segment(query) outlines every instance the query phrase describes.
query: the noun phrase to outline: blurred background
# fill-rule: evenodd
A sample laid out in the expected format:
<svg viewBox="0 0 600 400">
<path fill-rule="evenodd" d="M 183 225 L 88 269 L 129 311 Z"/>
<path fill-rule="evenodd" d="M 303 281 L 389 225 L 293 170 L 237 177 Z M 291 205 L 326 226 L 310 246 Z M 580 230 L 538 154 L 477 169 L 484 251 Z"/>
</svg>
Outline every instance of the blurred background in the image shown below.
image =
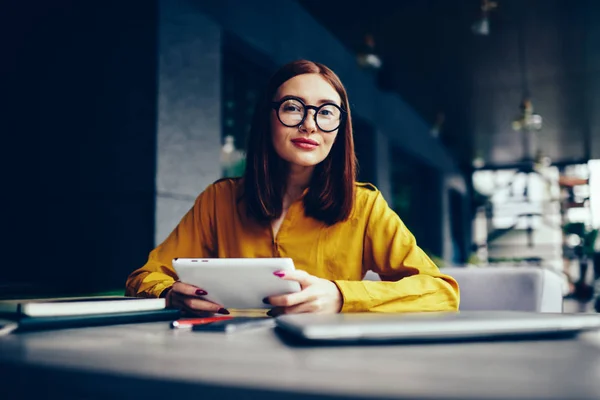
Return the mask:
<svg viewBox="0 0 600 400">
<path fill-rule="evenodd" d="M 302 57 L 325 64 L 338 73 L 350 96 L 361 181 L 374 182 L 438 266 L 488 268 L 505 265 L 532 265 L 553 270 L 564 278 L 564 294 L 579 309 L 591 307 L 600 267 L 597 230 L 600 226 L 600 2 L 595 0 L 481 0 L 315 1 L 233 0 L 23 1 L 2 5 L 1 63 L 4 213 L 5 242 L 0 277 L 0 296 L 89 293 L 122 291 L 127 274 L 145 263 L 149 251 L 166 237 L 205 187 L 223 176 L 238 176 L 244 167 L 245 139 L 255 102 L 269 77 L 280 65 Z"/>
</svg>

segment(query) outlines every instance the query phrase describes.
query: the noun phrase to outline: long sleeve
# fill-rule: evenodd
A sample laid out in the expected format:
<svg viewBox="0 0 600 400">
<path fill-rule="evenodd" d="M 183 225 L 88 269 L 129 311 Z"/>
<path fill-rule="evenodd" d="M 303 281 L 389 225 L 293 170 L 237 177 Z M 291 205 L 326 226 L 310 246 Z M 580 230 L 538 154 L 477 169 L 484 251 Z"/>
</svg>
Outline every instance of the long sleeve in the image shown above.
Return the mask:
<svg viewBox="0 0 600 400">
<path fill-rule="evenodd" d="M 441 274 L 438 268 L 431 260 L 417 245 L 414 237 L 394 211 L 387 204 L 378 191 L 367 221 L 364 241 L 363 268 L 378 273 L 383 281 L 334 281 L 342 293 L 344 302 L 342 312 L 360 312 L 364 311 L 383 312 L 445 311 L 457 310 L 459 303 L 459 286 L 452 277 Z"/>
<path fill-rule="evenodd" d="M 172 259 L 176 257 L 185 258 L 199 258 L 212 257 L 215 252 L 214 218 L 215 202 L 215 192 L 213 186 L 209 186 L 196 200 L 194 205 L 185 215 L 177 226 L 162 244 L 152 250 L 145 265 L 130 274 L 126 283 L 126 295 L 140 297 L 159 297 L 164 290 L 173 285 L 177 277 L 172 265 Z"/>
</svg>

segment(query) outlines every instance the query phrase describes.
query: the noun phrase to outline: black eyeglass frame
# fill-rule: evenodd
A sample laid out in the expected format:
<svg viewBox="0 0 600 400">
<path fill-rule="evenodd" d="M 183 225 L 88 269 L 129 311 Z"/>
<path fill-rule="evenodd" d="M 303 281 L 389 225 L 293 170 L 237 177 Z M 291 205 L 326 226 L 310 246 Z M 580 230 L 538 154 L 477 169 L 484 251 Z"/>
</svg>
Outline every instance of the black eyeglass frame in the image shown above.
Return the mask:
<svg viewBox="0 0 600 400">
<path fill-rule="evenodd" d="M 347 113 L 343 108 L 334 103 L 325 103 L 319 106 L 307 105 L 300 99 L 292 96 L 287 96 L 278 101 L 273 101 L 270 106 L 275 110 L 277 117 L 281 124 L 287 127 L 298 127 L 303 124 L 308 114 L 308 110 L 315 110 L 314 119 L 316 126 L 322 131 L 327 133 L 332 132 L 340 128 L 340 127 L 345 120 Z M 288 125 L 283 122 L 279 114 L 279 110 L 282 104 L 289 100 L 293 100 L 297 101 L 303 105 L 304 109 L 304 114 L 300 122 L 294 125 Z M 322 129 L 317 120 L 318 113 L 324 106 L 333 106 L 337 108 L 340 112 L 340 116 L 339 123 L 334 129 L 328 130 Z"/>
</svg>

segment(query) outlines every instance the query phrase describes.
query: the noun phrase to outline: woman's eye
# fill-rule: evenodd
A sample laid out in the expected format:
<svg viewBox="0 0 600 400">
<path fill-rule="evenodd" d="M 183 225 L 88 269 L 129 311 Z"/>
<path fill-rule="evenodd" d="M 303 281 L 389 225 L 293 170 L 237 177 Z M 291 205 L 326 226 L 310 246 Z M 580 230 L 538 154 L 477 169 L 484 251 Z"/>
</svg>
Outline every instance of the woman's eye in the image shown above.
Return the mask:
<svg viewBox="0 0 600 400">
<path fill-rule="evenodd" d="M 301 112 L 302 110 L 301 106 L 293 102 L 287 102 L 289 103 L 284 103 L 283 108 L 282 106 L 283 111 L 288 112 Z"/>
<path fill-rule="evenodd" d="M 336 118 L 339 114 L 335 108 L 331 107 L 327 107 L 325 108 L 324 108 L 319 111 L 319 115 L 325 118 L 331 119 L 332 118 Z"/>
</svg>

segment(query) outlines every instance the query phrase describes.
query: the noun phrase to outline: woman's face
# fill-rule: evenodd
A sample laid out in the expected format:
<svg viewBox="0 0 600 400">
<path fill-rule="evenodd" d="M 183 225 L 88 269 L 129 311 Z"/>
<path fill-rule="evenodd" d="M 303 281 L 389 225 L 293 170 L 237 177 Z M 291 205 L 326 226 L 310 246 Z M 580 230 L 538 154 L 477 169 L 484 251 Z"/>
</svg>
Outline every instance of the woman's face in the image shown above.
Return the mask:
<svg viewBox="0 0 600 400">
<path fill-rule="evenodd" d="M 274 148 L 278 155 L 293 166 L 310 167 L 317 165 L 327 157 L 337 136 L 339 129 L 327 133 L 321 129 L 329 130 L 328 122 L 336 112 L 335 108 L 328 107 L 319 111 L 319 124 L 321 128 L 315 122 L 315 109 L 307 109 L 307 114 L 302 124 L 296 127 L 285 126 L 279 119 L 275 110 L 271 111 L 271 129 Z M 294 97 L 283 105 L 290 115 L 301 114 L 297 107 L 302 105 L 296 99 L 301 100 L 304 105 L 318 107 L 326 103 L 334 103 L 341 108 L 341 100 L 336 90 L 319 74 L 310 73 L 296 76 L 283 83 L 279 88 L 272 100 L 276 103 L 285 98 Z M 280 115 L 285 120 L 281 111 Z M 337 124 L 333 123 L 333 128 Z"/>
</svg>

